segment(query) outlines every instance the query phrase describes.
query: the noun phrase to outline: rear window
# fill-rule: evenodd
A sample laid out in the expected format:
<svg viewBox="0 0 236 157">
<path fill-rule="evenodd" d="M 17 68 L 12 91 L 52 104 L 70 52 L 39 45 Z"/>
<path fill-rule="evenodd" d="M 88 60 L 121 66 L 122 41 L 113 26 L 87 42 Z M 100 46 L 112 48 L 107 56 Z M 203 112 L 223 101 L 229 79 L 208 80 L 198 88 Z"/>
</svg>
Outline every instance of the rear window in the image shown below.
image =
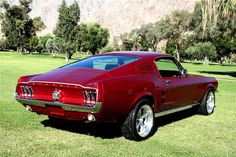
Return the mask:
<svg viewBox="0 0 236 157">
<path fill-rule="evenodd" d="M 139 59 L 137 57 L 129 56 L 110 55 L 105 55 L 107 56 L 95 56 L 84 59 L 68 65 L 67 65 L 62 68 L 88 68 L 92 69 L 107 70 L 111 70 L 121 66 L 124 65 L 128 64 L 137 60 Z"/>
</svg>

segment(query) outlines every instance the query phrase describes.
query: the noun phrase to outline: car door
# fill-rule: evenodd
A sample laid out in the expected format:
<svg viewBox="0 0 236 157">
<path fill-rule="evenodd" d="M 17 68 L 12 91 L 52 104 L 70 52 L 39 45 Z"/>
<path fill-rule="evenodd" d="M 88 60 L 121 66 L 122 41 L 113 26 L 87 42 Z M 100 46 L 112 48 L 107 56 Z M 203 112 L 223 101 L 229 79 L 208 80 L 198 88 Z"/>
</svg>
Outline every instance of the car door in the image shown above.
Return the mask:
<svg viewBox="0 0 236 157">
<path fill-rule="evenodd" d="M 161 110 L 166 110 L 175 108 L 193 103 L 193 98 L 195 90 L 194 85 L 193 87 L 191 80 L 186 76 L 180 72 L 184 69 L 183 68 L 177 60 L 173 57 L 160 57 L 162 58 L 157 58 L 155 61 L 158 72 L 158 74 L 161 80 L 163 85 L 161 103 Z"/>
</svg>

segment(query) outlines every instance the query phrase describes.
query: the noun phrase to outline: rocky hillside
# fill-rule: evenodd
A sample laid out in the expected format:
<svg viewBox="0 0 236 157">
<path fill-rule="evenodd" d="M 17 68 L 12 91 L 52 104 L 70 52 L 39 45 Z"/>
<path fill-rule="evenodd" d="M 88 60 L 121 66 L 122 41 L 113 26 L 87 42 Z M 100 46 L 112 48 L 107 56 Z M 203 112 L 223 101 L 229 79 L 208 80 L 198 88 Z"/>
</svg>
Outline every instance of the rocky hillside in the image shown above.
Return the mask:
<svg viewBox="0 0 236 157">
<path fill-rule="evenodd" d="M 99 22 L 110 30 L 111 36 L 115 36 L 139 27 L 143 24 L 154 22 L 160 20 L 164 16 L 175 10 L 180 10 L 182 9 L 192 11 L 196 0 L 136 0 L 77 0 L 80 6 L 81 10 L 81 22 L 88 22 L 92 21 Z M 41 34 L 51 33 L 56 24 L 58 15 L 58 9 L 62 1 L 63 0 L 33 0 L 31 7 L 32 8 L 31 17 L 41 16 L 43 20 L 47 27 Z M 17 4 L 19 0 L 7 0 L 12 4 Z M 65 0 L 69 4 L 73 3 L 74 0 Z"/>
</svg>

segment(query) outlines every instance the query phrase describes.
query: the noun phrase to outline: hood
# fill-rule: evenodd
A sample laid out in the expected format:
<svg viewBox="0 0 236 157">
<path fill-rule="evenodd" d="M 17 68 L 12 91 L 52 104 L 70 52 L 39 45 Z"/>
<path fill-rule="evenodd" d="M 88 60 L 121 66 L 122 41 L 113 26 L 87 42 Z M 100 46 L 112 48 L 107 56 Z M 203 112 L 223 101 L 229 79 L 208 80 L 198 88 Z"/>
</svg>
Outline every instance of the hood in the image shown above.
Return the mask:
<svg viewBox="0 0 236 157">
<path fill-rule="evenodd" d="M 34 77 L 29 81 L 34 82 L 41 82 L 39 81 L 46 82 L 51 82 L 66 83 L 79 84 L 84 85 L 100 80 L 100 79 L 109 77 L 109 74 L 108 76 L 107 71 L 92 69 L 82 68 L 60 68 L 56 69 L 47 73 L 43 74 Z"/>
</svg>

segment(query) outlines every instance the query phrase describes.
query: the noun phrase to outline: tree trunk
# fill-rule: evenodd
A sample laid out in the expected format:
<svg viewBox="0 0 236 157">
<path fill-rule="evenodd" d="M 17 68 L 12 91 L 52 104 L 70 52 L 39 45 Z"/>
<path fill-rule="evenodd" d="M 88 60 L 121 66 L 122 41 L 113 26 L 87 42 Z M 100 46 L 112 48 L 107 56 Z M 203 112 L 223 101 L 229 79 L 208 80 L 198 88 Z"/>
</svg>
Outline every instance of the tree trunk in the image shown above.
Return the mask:
<svg viewBox="0 0 236 157">
<path fill-rule="evenodd" d="M 179 47 L 179 45 L 177 44 L 175 44 L 176 50 L 176 57 L 179 62 L 180 60 Z"/>
<path fill-rule="evenodd" d="M 55 51 L 53 50 L 51 50 L 52 56 L 55 57 Z"/>
<path fill-rule="evenodd" d="M 66 51 L 65 58 L 65 62 L 69 62 L 69 58 L 70 60 L 71 58 L 73 54 L 74 53 L 69 52 L 71 51 Z"/>
<path fill-rule="evenodd" d="M 20 54 L 22 54 L 22 48 L 21 47 L 17 47 L 17 52 Z"/>
<path fill-rule="evenodd" d="M 73 52 L 72 54 L 69 50 L 68 55 L 68 59 L 71 59 L 73 54 Z"/>
<path fill-rule="evenodd" d="M 66 51 L 65 58 L 65 62 L 69 62 L 69 58 L 68 51 Z"/>
<path fill-rule="evenodd" d="M 208 60 L 209 62 L 208 56 L 206 56 L 205 55 L 204 60 L 203 64 L 205 65 L 208 65 Z"/>
<path fill-rule="evenodd" d="M 224 59 L 223 57 L 220 57 L 220 63 L 222 66 Z"/>
<path fill-rule="evenodd" d="M 69 62 L 69 60 L 66 54 L 65 56 L 65 62 Z"/>
</svg>

